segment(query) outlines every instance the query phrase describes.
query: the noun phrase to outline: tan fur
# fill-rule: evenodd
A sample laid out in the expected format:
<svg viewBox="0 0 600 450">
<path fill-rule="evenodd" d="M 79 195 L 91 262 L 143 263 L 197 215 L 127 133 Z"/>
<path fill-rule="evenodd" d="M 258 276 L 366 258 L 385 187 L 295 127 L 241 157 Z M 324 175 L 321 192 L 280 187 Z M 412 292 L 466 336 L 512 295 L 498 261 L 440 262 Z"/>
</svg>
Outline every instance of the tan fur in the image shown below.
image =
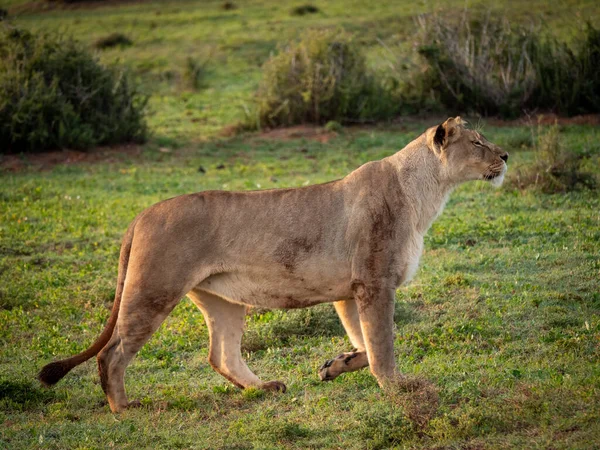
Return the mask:
<svg viewBox="0 0 600 450">
<path fill-rule="evenodd" d="M 304 188 L 243 192 L 208 191 L 174 198 L 155 205 L 140 213 L 131 229 L 130 252 L 119 272 L 126 274 L 119 307 L 110 320 L 117 323 L 111 336 L 97 356 L 102 383 L 112 411 L 120 411 L 129 406 L 124 387 L 124 373 L 127 365 L 183 296 L 187 294 L 204 314 L 210 336 L 209 360 L 214 369 L 237 386 L 285 391 L 283 382 L 262 382 L 243 362 L 240 347 L 246 305 L 273 308 L 299 308 L 332 301 L 356 350 L 328 362 L 320 370 L 321 379 L 328 379 L 368 365 L 380 384 L 384 385 L 397 375 L 393 349 L 394 290 L 412 277 L 417 268 L 423 245 L 423 236 L 442 209 L 451 190 L 464 181 L 479 179 L 500 180 L 506 170 L 505 153 L 476 132 L 465 128 L 460 118 L 454 118 L 428 130 L 398 153 L 379 161 L 367 163 L 340 180 Z"/>
</svg>

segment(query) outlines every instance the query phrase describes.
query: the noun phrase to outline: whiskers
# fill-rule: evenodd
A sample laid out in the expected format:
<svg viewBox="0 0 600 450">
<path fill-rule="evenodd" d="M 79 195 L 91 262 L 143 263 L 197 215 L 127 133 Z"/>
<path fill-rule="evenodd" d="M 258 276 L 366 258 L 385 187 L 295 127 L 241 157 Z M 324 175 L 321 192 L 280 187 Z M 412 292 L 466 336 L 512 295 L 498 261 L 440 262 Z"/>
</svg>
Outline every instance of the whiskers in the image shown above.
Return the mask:
<svg viewBox="0 0 600 450">
<path fill-rule="evenodd" d="M 484 172 L 483 177 L 484 180 L 490 180 L 502 174 L 504 170 L 505 164 L 503 163 L 489 165 L 486 171 Z"/>
<path fill-rule="evenodd" d="M 506 166 L 503 162 L 502 164 L 494 164 L 488 167 L 482 176 L 482 180 L 490 181 L 493 186 L 498 187 L 503 183 L 505 172 L 506 174 Z"/>
</svg>

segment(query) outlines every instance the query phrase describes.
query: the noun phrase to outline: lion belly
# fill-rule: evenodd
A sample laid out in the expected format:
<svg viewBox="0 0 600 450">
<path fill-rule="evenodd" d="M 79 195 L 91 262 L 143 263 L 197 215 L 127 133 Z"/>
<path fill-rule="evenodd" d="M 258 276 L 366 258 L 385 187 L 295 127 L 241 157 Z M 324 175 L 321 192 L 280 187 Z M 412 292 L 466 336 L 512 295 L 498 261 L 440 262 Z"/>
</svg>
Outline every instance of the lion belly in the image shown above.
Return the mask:
<svg viewBox="0 0 600 450">
<path fill-rule="evenodd" d="M 349 269 L 329 266 L 328 270 L 311 270 L 312 264 L 297 268 L 293 274 L 284 269 L 263 268 L 259 266 L 239 267 L 229 271 L 212 275 L 201 282 L 197 289 L 212 293 L 235 303 L 268 308 L 299 308 L 311 306 L 316 304 L 336 301 L 352 297 L 350 274 Z M 313 267 L 324 267 L 324 265 L 317 264 Z"/>
</svg>

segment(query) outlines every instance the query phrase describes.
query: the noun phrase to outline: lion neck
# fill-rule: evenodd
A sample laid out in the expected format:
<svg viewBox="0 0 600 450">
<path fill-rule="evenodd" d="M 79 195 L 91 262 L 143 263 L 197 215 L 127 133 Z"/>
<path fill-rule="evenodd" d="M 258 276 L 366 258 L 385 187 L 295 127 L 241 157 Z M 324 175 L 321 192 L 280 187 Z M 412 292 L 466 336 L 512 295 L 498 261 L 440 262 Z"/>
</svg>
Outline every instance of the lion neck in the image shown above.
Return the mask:
<svg viewBox="0 0 600 450">
<path fill-rule="evenodd" d="M 413 219 L 419 233 L 424 234 L 432 223 L 443 210 L 449 195 L 457 184 L 451 178 L 443 163 L 439 158 L 426 144 L 424 136 L 408 144 L 403 150 L 387 158 L 395 168 L 401 188 L 414 215 Z"/>
</svg>

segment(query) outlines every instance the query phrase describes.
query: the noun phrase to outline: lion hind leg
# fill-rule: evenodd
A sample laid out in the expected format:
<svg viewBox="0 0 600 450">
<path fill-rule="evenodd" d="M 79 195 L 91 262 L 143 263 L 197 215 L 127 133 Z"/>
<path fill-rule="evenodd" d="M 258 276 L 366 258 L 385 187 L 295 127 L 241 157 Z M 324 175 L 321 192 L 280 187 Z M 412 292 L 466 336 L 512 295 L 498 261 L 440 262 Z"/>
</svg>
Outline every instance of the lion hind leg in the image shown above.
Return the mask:
<svg viewBox="0 0 600 450">
<path fill-rule="evenodd" d="M 278 381 L 263 382 L 249 369 L 241 354 L 241 340 L 245 323 L 246 306 L 229 302 L 217 296 L 204 291 L 195 290 L 187 294 L 202 312 L 208 327 L 210 340 L 209 361 L 214 370 L 238 387 L 243 388 L 254 387 L 267 390 L 286 392 L 286 386 Z"/>
<path fill-rule="evenodd" d="M 126 291 L 122 302 L 116 327 L 110 340 L 97 356 L 101 385 L 106 395 L 112 412 L 119 412 L 131 406 L 137 406 L 139 402 L 128 402 L 124 382 L 125 370 L 135 355 L 159 327 L 179 301 L 180 295 L 167 296 L 146 295 L 139 293 L 127 297 Z"/>
</svg>

